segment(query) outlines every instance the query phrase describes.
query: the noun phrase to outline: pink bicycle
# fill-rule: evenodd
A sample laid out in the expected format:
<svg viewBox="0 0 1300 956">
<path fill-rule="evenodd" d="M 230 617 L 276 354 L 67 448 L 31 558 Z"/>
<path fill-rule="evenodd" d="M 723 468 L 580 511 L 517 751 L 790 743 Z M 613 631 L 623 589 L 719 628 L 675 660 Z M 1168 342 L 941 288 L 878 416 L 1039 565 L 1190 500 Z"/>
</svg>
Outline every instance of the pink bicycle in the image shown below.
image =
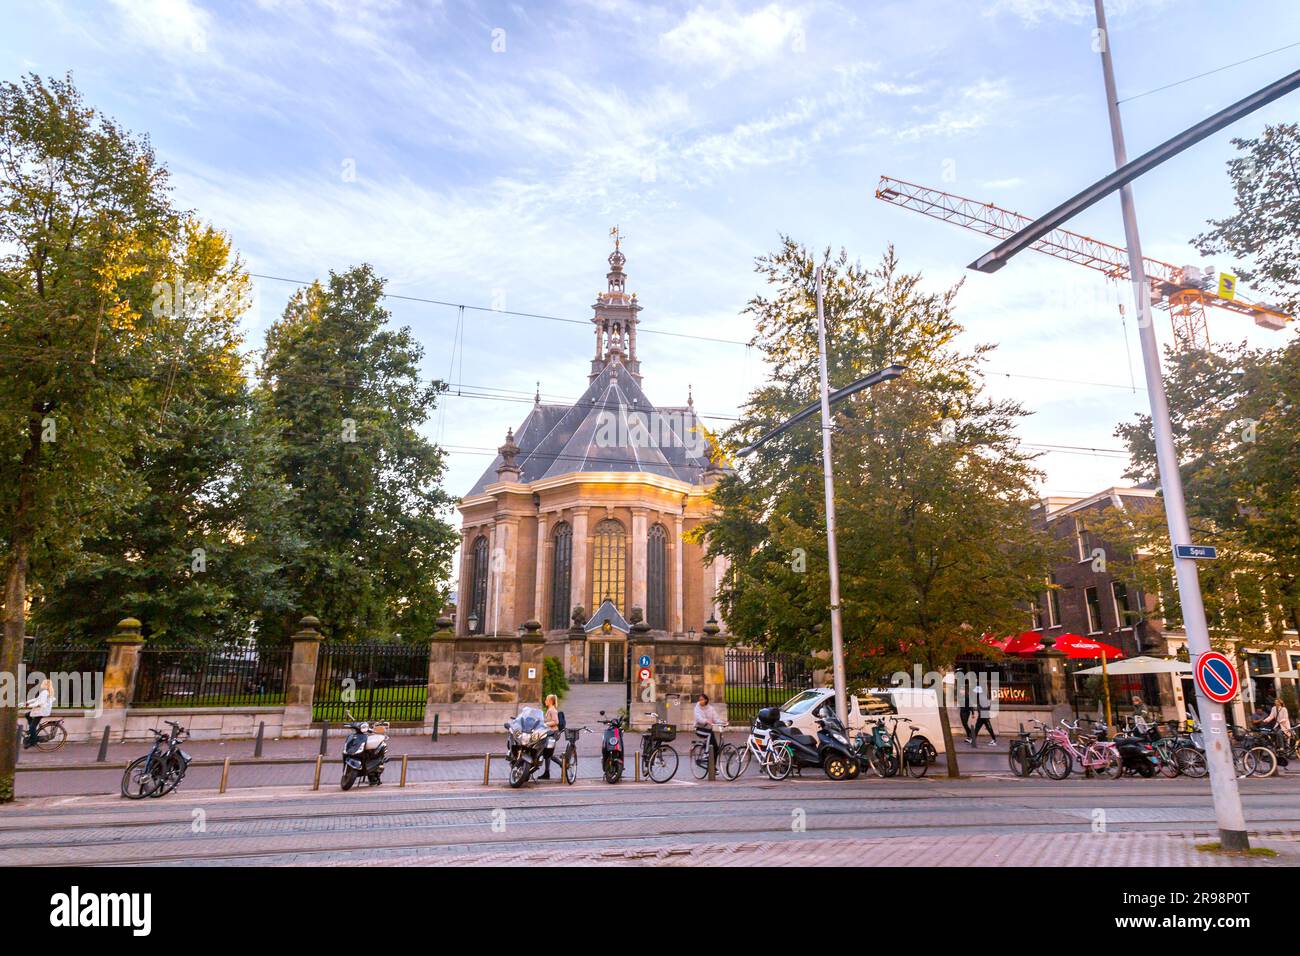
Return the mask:
<svg viewBox="0 0 1300 956">
<path fill-rule="evenodd" d="M 1072 725 L 1063 719 L 1060 728 L 1052 728 L 1048 733 L 1049 742 L 1042 758 L 1043 772 L 1052 780 L 1062 780 L 1069 776 L 1077 762 L 1086 774 L 1093 774 L 1111 779 L 1117 779 L 1123 774 L 1123 764 L 1114 742 L 1099 739 L 1100 730 L 1093 736 L 1080 733 L 1077 720 Z"/>
</svg>

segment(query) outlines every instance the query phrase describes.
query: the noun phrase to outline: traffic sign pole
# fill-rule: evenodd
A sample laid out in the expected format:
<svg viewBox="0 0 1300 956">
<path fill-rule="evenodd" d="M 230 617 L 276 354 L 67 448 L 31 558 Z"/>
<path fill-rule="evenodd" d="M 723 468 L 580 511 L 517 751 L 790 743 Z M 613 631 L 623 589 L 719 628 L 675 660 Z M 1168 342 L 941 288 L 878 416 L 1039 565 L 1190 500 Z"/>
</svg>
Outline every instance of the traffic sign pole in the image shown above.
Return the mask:
<svg viewBox="0 0 1300 956">
<path fill-rule="evenodd" d="M 1159 474 L 1171 543 L 1192 541 L 1162 375 L 1159 351 L 1152 319 L 1149 284 L 1146 278 L 1131 186 L 1126 184 L 1119 190 L 1132 280 L 1138 307 L 1138 331 L 1150 403 Z M 1197 680 L 1198 711 L 1205 736 L 1206 756 L 1221 846 L 1225 849 L 1246 850 L 1249 843 L 1222 705 L 1207 696 Z M 1175 555 L 1174 565 L 1189 653 L 1194 663 L 1211 650 L 1196 560 Z M 1094 0 L 1105 88 L 1116 168 L 1127 165 L 1127 155 L 1118 105 L 1109 34 L 1107 30 L 1103 0 Z"/>
</svg>

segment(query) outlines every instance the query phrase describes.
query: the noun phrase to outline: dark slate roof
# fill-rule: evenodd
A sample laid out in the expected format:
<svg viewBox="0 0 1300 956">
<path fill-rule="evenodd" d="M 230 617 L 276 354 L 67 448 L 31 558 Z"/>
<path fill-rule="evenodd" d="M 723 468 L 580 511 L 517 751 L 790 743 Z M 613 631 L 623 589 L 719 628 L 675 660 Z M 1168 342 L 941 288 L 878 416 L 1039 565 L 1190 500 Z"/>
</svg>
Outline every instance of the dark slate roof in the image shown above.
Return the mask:
<svg viewBox="0 0 1300 956">
<path fill-rule="evenodd" d="M 610 599 L 606 598 L 602 603 L 595 614 L 585 625 L 585 632 L 590 633 L 600 630 L 607 619 L 613 628 L 626 634 L 630 632 L 630 626 L 617 609 Z"/>
<path fill-rule="evenodd" d="M 708 445 L 702 423 L 690 407 L 655 408 L 636 381 L 621 364 L 611 363 L 592 381 L 583 396 L 573 406 L 537 404 L 513 434 L 520 451 L 516 459 L 522 483 L 575 472 L 619 472 L 650 473 L 690 483 L 700 483 L 708 463 Z M 497 469 L 503 461 L 498 454 L 468 494 L 473 497 L 498 480 Z"/>
</svg>

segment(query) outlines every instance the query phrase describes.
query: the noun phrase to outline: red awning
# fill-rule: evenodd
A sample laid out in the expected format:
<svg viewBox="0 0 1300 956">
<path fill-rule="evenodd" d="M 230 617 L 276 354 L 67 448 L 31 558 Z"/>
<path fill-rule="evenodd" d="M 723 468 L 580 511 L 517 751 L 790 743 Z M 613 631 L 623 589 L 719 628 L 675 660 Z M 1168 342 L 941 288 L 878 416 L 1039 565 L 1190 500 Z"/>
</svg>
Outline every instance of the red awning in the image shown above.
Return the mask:
<svg viewBox="0 0 1300 956">
<path fill-rule="evenodd" d="M 1005 651 L 1009 639 L 999 638 L 985 632 L 981 637 L 982 643 L 1002 651 Z"/>
<path fill-rule="evenodd" d="M 1075 634 L 1067 633 L 1057 639 L 1055 647 L 1066 654 L 1069 659 L 1100 659 L 1104 653 L 1108 661 L 1121 659 L 1124 655 L 1122 649 L 1090 638 Z"/>
</svg>

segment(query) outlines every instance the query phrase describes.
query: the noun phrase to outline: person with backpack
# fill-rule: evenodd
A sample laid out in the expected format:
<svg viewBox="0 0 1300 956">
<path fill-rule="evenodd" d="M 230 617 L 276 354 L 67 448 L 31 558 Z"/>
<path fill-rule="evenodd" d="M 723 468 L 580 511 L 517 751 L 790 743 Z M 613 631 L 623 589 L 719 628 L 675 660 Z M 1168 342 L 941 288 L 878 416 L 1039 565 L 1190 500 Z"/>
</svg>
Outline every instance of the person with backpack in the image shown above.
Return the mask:
<svg viewBox="0 0 1300 956">
<path fill-rule="evenodd" d="M 979 730 L 983 727 L 987 728 L 991 740 L 988 746 L 992 747 L 997 746 L 997 736 L 991 721 L 992 711 L 992 701 L 981 683 L 976 683 L 971 695 L 971 702 L 977 716 L 975 727 L 966 741 L 972 746 L 976 746 Z"/>
</svg>

